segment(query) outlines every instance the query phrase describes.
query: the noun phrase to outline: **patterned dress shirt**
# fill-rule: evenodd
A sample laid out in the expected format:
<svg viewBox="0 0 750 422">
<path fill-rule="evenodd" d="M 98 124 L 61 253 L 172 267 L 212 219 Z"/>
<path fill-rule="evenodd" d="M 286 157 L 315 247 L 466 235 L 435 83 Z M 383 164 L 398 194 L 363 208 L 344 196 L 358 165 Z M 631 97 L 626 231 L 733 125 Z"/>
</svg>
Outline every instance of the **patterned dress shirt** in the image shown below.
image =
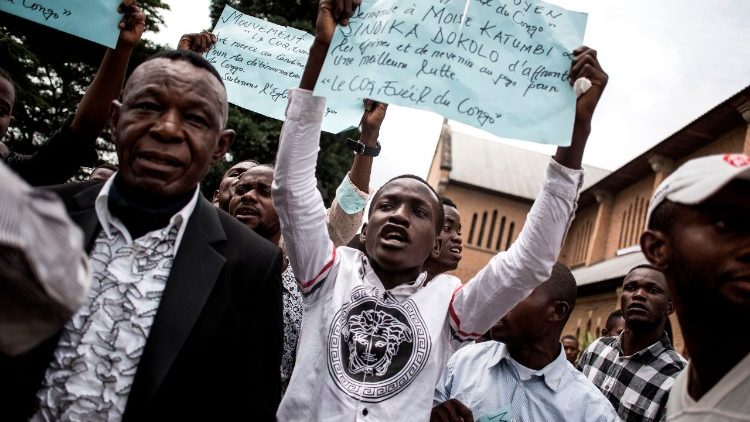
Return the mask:
<svg viewBox="0 0 750 422">
<path fill-rule="evenodd" d="M 95 203 L 97 215 L 102 227 L 91 253 L 92 281 L 88 300 L 65 326 L 51 364 L 46 373 L 44 384 L 39 393 L 40 409 L 32 420 L 57 420 L 118 421 L 122 419 L 138 365 L 141 357 L 169 275 L 175 254 L 200 194 L 197 189 L 190 202 L 172 218 L 166 227 L 152 231 L 136 239 L 132 239 L 127 229 L 120 220 L 110 214 L 107 204 L 109 190 L 115 177 L 113 176 L 103 187 Z"/>
<path fill-rule="evenodd" d="M 673 348 L 666 333 L 660 340 L 648 347 L 630 356 L 624 356 L 621 345 L 621 337 L 602 337 L 590 345 L 583 353 L 577 366 L 604 394 L 617 410 L 620 420 L 625 421 L 657 421 L 664 420 L 668 395 L 677 375 L 684 369 L 687 363 Z"/>
</svg>

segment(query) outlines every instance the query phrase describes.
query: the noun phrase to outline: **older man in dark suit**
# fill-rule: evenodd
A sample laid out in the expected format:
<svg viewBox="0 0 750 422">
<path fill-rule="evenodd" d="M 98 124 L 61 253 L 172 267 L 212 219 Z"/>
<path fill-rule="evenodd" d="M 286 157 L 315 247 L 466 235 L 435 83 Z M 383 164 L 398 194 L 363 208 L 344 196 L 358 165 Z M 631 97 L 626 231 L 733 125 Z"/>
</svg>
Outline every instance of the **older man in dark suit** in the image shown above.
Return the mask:
<svg viewBox="0 0 750 422">
<path fill-rule="evenodd" d="M 56 337 L 26 355 L 0 360 L 2 392 L 13 417 L 33 415 L 31 420 L 121 420 L 214 418 L 221 421 L 239 413 L 255 420 L 272 420 L 280 398 L 279 368 L 282 342 L 280 272 L 282 256 L 277 248 L 201 197 L 198 185 L 211 164 L 222 158 L 234 139 L 233 131 L 225 129 L 227 118 L 227 96 L 220 76 L 206 60 L 194 53 L 173 51 L 156 55 L 134 71 L 124 89 L 121 103 L 114 101 L 110 118 L 121 171 L 104 184 L 87 182 L 55 188 L 73 220 L 82 228 L 91 259 L 92 284 L 89 299 Z"/>
</svg>

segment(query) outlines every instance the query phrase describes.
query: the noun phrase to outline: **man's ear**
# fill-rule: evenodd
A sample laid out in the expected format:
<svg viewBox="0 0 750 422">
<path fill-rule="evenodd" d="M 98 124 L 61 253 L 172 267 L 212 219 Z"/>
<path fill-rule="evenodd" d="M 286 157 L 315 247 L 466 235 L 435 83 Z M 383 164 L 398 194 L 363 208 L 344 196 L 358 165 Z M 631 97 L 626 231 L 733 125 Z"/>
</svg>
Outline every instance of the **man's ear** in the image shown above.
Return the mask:
<svg viewBox="0 0 750 422">
<path fill-rule="evenodd" d="M 675 310 L 673 301 L 670 298 L 667 303 L 666 312 L 667 316 L 670 316 Z"/>
<path fill-rule="evenodd" d="M 215 149 L 212 155 L 212 164 L 214 164 L 223 158 L 231 146 L 234 141 L 235 137 L 235 131 L 230 129 L 226 129 L 221 132 L 219 140 Z"/>
<path fill-rule="evenodd" d="M 109 120 L 111 131 L 111 137 L 112 141 L 116 144 L 117 143 L 116 134 L 116 129 L 118 125 L 120 116 L 120 112 L 122 105 L 118 100 L 114 100 L 110 103 L 110 107 L 109 114 L 110 118 Z"/>
<path fill-rule="evenodd" d="M 363 245 L 366 242 L 368 225 L 365 221 L 365 223 L 363 223 L 360 235 L 360 241 Z"/>
<path fill-rule="evenodd" d="M 430 254 L 431 259 L 436 259 L 439 257 L 442 250 L 443 243 L 443 239 L 438 236 L 436 236 L 434 246 L 433 244 L 433 249 Z"/>
<path fill-rule="evenodd" d="M 570 311 L 570 307 L 568 303 L 564 301 L 557 300 L 552 304 L 549 319 L 552 322 L 560 321 L 564 319 Z"/>
<path fill-rule="evenodd" d="M 219 195 L 219 191 L 218 189 L 214 191 L 212 198 L 212 201 L 215 205 L 218 201 Z"/>
<path fill-rule="evenodd" d="M 646 230 L 641 236 L 640 240 L 641 250 L 649 262 L 661 271 L 666 270 L 669 264 L 671 252 L 671 246 L 668 237 L 664 232 L 656 230 Z"/>
</svg>

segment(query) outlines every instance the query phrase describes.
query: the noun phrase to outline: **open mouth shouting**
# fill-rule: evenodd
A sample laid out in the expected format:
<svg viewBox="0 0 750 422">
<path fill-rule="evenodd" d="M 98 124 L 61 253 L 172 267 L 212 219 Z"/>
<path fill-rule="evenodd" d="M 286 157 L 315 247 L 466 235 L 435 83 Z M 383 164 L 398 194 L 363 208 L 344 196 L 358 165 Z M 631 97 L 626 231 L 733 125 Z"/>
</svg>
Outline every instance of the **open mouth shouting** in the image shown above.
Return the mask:
<svg viewBox="0 0 750 422">
<path fill-rule="evenodd" d="M 233 216 L 239 220 L 243 222 L 247 222 L 251 220 L 256 220 L 260 218 L 260 213 L 256 206 L 248 205 L 239 205 L 234 211 Z"/>
<path fill-rule="evenodd" d="M 404 227 L 392 224 L 388 224 L 382 228 L 380 234 L 380 240 L 384 247 L 399 249 L 405 247 L 410 241 L 408 233 Z"/>
</svg>

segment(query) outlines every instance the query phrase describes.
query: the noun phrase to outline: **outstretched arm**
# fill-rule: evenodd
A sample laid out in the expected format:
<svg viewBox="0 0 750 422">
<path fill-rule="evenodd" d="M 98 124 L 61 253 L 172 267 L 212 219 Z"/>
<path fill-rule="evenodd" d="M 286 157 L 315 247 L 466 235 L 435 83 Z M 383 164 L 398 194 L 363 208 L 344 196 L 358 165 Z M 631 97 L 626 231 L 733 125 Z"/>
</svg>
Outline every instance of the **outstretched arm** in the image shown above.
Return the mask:
<svg viewBox="0 0 750 422">
<path fill-rule="evenodd" d="M 568 168 L 575 169 L 581 168 L 582 156 L 590 133 L 593 114 L 608 81 L 608 77 L 599 64 L 596 51 L 586 46 L 582 46 L 574 50 L 574 59 L 571 65 L 570 80 L 571 85 L 579 78 L 588 78 L 592 86 L 578 98 L 576 104 L 576 112 L 571 143 L 570 147 L 559 147 L 554 157 L 555 161 Z"/>
<path fill-rule="evenodd" d="M 586 46 L 575 50 L 575 56 L 571 70 L 571 78 L 588 77 L 593 86 L 577 100 L 575 123 L 571 147 L 560 148 L 548 167 L 542 189 L 531 208 L 519 237 L 507 252 L 500 252 L 468 283 L 456 291 L 450 304 L 451 327 L 458 339 L 465 340 L 474 339 L 486 331 L 499 319 L 519 302 L 529 295 L 532 290 L 550 277 L 552 268 L 558 257 L 568 229 L 573 219 L 579 190 L 582 183 L 583 173 L 580 169 L 581 160 L 590 129 L 591 118 L 607 81 L 607 76 L 600 67 L 594 51 Z"/>
<path fill-rule="evenodd" d="M 321 68 L 337 22 L 347 22 L 352 13 L 352 0 L 336 0 L 336 7 L 331 0 L 322 0 L 319 5 L 319 12 L 316 24 L 316 35 L 299 89 L 289 89 L 289 103 L 278 149 L 273 186 L 273 199 L 281 224 L 287 254 L 303 294 L 308 295 L 322 286 L 335 261 L 335 249 L 328 235 L 323 200 L 317 188 L 315 173 L 321 126 L 325 108 L 325 98 L 312 96 L 313 89 Z M 344 8 L 348 12 L 343 12 L 339 3 L 348 4 Z"/>
<path fill-rule="evenodd" d="M 125 76 L 127 65 L 134 45 L 139 41 L 144 29 L 145 16 L 135 4 L 135 0 L 124 0 L 120 7 L 124 10 L 124 15 L 119 25 L 121 31 L 115 50 L 108 49 L 95 76 L 80 102 L 74 115 L 68 118 L 64 124 L 43 143 L 35 154 L 26 156 L 11 154 L 7 159 L 8 166 L 33 186 L 38 186 L 64 183 L 78 171 L 81 165 L 93 166 L 97 160 L 95 141 L 108 122 L 110 103 L 119 96 Z"/>
<path fill-rule="evenodd" d="M 365 206 L 369 198 L 369 186 L 373 157 L 368 155 L 356 154 L 350 171 L 342 182 L 337 191 L 328 213 L 328 229 L 331 239 L 336 247 L 346 245 L 352 239 L 361 225 Z M 387 110 L 387 104 L 381 103 L 367 99 L 364 103 L 364 112 L 360 123 L 361 131 L 360 142 L 369 147 L 374 147 L 378 145 L 379 131 Z"/>
</svg>

